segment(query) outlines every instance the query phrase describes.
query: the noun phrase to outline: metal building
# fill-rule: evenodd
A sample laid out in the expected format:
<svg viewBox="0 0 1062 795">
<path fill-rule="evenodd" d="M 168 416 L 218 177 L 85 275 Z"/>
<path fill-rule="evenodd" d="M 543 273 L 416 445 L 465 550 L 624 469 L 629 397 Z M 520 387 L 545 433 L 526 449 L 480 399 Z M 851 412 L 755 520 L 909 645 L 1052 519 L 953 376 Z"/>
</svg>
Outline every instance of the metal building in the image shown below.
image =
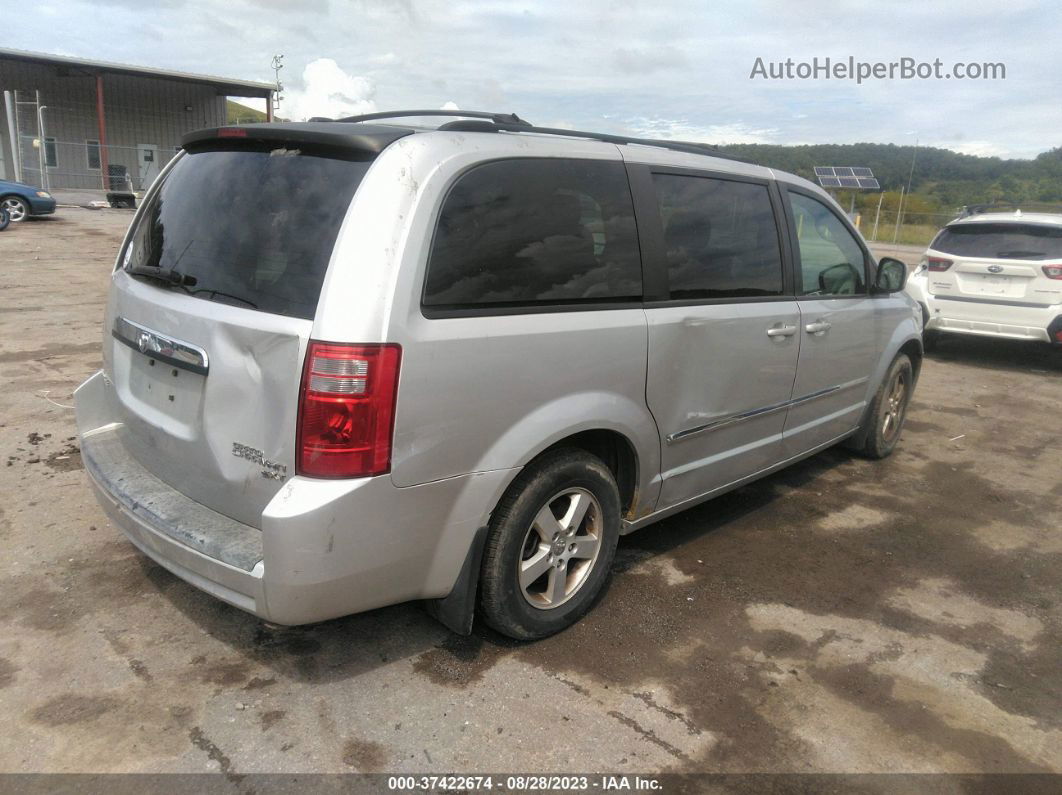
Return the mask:
<svg viewBox="0 0 1062 795">
<path fill-rule="evenodd" d="M 275 85 L 0 48 L 0 91 L 5 99 L 0 107 L 0 178 L 19 180 L 53 190 L 144 190 L 176 151 L 183 134 L 194 129 L 227 123 L 226 97 L 264 97 L 270 119 Z"/>
</svg>

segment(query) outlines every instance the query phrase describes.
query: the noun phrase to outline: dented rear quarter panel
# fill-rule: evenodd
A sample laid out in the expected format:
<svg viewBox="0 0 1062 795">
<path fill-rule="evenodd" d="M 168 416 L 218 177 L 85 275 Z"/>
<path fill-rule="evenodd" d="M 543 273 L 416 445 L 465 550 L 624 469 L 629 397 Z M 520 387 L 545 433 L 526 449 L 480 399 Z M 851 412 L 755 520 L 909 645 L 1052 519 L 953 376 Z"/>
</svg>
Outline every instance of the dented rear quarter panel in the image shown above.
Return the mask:
<svg viewBox="0 0 1062 795">
<path fill-rule="evenodd" d="M 429 319 L 421 313 L 420 300 L 436 219 L 449 188 L 468 168 L 493 160 L 526 157 L 586 158 L 621 162 L 620 150 L 613 144 L 522 135 L 434 132 L 402 138 L 383 151 L 364 179 L 342 229 L 326 280 L 313 331 L 314 338 L 334 341 L 399 343 L 403 348 L 390 479 L 399 487 L 407 487 L 465 474 L 518 468 L 561 438 L 583 430 L 606 429 L 625 435 L 638 455 L 641 504 L 653 503 L 658 486 L 659 436 L 645 403 L 646 321 L 642 308 Z"/>
</svg>

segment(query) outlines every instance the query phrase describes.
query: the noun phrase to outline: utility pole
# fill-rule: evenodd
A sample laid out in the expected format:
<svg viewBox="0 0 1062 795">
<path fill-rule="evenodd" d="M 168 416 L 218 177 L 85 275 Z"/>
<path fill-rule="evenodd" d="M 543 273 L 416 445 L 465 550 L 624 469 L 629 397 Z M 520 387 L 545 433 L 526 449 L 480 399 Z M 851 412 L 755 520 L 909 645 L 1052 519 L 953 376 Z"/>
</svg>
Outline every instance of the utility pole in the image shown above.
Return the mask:
<svg viewBox="0 0 1062 795">
<path fill-rule="evenodd" d="M 284 54 L 274 54 L 271 65 L 274 71 L 276 88 L 275 93 L 271 99 L 267 100 L 268 104 L 267 109 L 267 121 L 273 121 L 276 113 L 280 110 L 280 103 L 283 98 L 281 93 L 283 88 L 279 75 L 280 71 L 283 67 Z"/>
<path fill-rule="evenodd" d="M 919 144 L 919 139 L 916 138 L 916 142 L 914 152 L 912 156 L 912 164 L 909 173 L 909 177 L 906 188 L 907 199 L 909 199 L 917 155 L 917 151 Z M 901 200 L 900 205 L 898 208 L 898 224 L 901 217 L 904 206 L 903 193 L 901 191 Z"/>
<path fill-rule="evenodd" d="M 875 241 L 877 240 L 879 218 L 884 194 L 884 190 L 879 196 L 879 201 L 877 207 L 872 235 L 871 239 Z"/>
<path fill-rule="evenodd" d="M 893 244 L 896 244 L 898 240 L 898 233 L 900 225 L 900 207 L 902 207 L 904 194 L 904 186 L 901 185 L 901 191 L 897 210 Z"/>
<path fill-rule="evenodd" d="M 36 97 L 37 113 L 39 144 L 38 152 L 41 175 L 41 186 L 46 192 L 48 189 L 48 181 L 46 167 L 46 141 L 43 112 L 48 107 L 40 105 L 40 92 L 36 91 Z"/>
</svg>

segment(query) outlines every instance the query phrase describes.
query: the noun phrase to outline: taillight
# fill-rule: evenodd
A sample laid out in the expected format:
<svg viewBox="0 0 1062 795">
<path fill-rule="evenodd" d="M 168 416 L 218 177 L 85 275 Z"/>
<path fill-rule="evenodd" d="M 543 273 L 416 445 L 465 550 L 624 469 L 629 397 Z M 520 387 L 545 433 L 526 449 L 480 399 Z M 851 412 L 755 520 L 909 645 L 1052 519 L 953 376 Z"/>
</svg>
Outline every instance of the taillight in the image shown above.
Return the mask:
<svg viewBox="0 0 1062 795">
<path fill-rule="evenodd" d="M 947 271 L 952 266 L 953 261 L 949 259 L 936 257 L 927 257 L 927 267 L 929 271 L 940 272 Z"/>
<path fill-rule="evenodd" d="M 1062 280 L 1062 265 L 1058 264 L 1053 265 L 1046 265 L 1042 266 L 1042 271 L 1049 279 L 1056 280 Z"/>
<path fill-rule="evenodd" d="M 311 477 L 330 478 L 353 478 L 384 474 L 390 470 L 392 435 L 401 353 L 401 347 L 394 344 L 344 345 L 311 341 L 306 354 L 301 386 L 297 438 L 298 461 L 297 474 Z"/>
</svg>

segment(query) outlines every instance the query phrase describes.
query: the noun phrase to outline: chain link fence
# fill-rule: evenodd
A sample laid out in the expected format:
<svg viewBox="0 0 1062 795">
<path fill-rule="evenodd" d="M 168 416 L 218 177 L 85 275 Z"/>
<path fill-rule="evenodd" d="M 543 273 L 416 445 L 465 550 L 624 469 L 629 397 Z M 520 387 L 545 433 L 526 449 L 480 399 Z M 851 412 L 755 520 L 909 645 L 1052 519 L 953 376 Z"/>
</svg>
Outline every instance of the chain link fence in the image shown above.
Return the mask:
<svg viewBox="0 0 1062 795">
<path fill-rule="evenodd" d="M 952 212 L 911 212 L 882 208 L 879 214 L 873 210 L 861 214 L 859 224 L 861 231 L 868 241 L 875 242 L 927 246 L 943 226 L 958 217 L 959 210 Z"/>
<path fill-rule="evenodd" d="M 176 149 L 166 152 L 155 146 L 126 147 L 122 146 L 101 146 L 98 141 L 77 142 L 57 140 L 51 137 L 41 139 L 31 135 L 20 135 L 19 142 L 23 181 L 50 190 L 84 190 L 132 192 L 145 190 L 166 164 L 176 153 Z"/>
</svg>

